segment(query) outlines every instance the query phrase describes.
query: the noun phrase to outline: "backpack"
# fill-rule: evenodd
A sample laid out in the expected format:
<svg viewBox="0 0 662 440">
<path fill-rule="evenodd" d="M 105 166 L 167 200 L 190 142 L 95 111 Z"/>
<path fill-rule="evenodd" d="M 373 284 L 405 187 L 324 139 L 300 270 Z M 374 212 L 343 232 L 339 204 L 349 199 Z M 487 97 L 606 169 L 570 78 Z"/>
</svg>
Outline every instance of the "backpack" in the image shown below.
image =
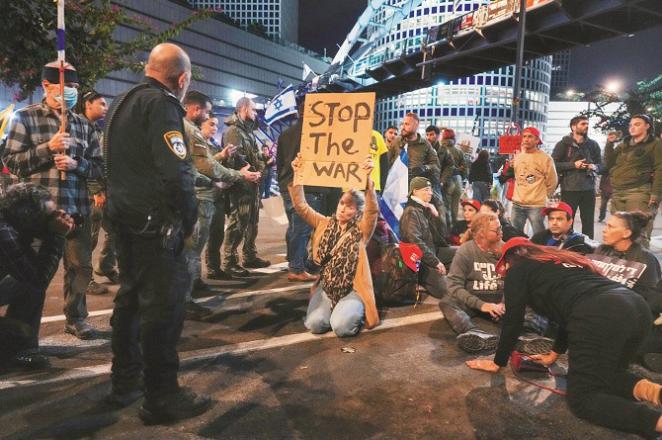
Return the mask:
<svg viewBox="0 0 662 440">
<path fill-rule="evenodd" d="M 398 244 L 388 244 L 385 249 L 381 261 L 381 272 L 378 278 L 379 280 L 376 286 L 376 298 L 379 305 L 401 305 L 414 304 L 417 300 L 417 292 L 418 274 L 408 267 L 403 260 L 401 252 Z"/>
</svg>

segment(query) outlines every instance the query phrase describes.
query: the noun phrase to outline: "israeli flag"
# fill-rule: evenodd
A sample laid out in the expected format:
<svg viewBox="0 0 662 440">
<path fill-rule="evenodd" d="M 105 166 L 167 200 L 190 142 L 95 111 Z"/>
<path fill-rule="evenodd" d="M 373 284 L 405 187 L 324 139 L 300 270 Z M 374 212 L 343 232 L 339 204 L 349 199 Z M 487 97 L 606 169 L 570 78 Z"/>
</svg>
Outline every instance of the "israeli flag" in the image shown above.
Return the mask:
<svg viewBox="0 0 662 440">
<path fill-rule="evenodd" d="M 266 124 L 270 125 L 275 122 L 289 115 L 297 113 L 296 95 L 292 85 L 289 85 L 271 100 L 265 111 L 265 115 L 264 117 Z"/>
<path fill-rule="evenodd" d="M 402 149 L 399 157 L 395 160 L 388 173 L 384 189 L 379 201 L 380 210 L 382 215 L 398 238 L 400 238 L 399 229 L 399 222 L 408 198 L 408 155 L 406 150 Z"/>
</svg>

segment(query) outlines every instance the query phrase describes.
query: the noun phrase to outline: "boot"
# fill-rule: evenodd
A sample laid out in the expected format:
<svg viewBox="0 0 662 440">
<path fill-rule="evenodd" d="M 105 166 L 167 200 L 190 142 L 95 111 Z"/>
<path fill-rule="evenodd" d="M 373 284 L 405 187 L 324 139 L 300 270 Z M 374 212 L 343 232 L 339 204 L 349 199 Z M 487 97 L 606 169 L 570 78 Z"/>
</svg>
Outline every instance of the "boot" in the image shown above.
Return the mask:
<svg viewBox="0 0 662 440">
<path fill-rule="evenodd" d="M 642 379 L 636 383 L 633 390 L 633 394 L 634 398 L 638 401 L 644 401 L 652 403 L 655 407 L 661 407 L 660 393 L 662 389 L 662 385 L 655 383 L 649 381 L 645 379 Z"/>
<path fill-rule="evenodd" d="M 181 388 L 177 392 L 158 398 L 150 399 L 146 399 L 139 412 L 139 416 L 146 425 L 170 423 L 181 420 L 197 416 L 205 412 L 211 407 L 213 402 L 210 397 L 197 394 L 186 388 Z"/>
</svg>

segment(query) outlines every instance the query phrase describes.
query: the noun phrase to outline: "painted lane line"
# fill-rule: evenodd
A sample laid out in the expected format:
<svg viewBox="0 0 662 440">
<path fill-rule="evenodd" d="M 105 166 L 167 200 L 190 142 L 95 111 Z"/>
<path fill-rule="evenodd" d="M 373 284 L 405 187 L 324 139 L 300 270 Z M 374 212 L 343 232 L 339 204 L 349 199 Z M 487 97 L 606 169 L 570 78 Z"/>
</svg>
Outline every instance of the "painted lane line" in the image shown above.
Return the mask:
<svg viewBox="0 0 662 440">
<path fill-rule="evenodd" d="M 180 364 L 184 365 L 198 361 L 209 360 L 222 355 L 235 355 L 293 345 L 316 340 L 337 337 L 331 332 L 319 335 L 307 332 L 238 343 L 220 347 L 204 349 L 181 353 L 182 359 Z M 0 390 L 39 385 L 55 384 L 73 380 L 98 377 L 110 373 L 111 363 L 94 366 L 75 368 L 62 372 L 58 377 L 44 380 L 32 379 L 0 381 Z M 369 330 L 363 330 L 362 332 L 369 333 L 439 320 L 443 318 L 442 314 L 436 311 L 398 318 L 386 319 L 376 328 Z"/>
<path fill-rule="evenodd" d="M 314 283 L 301 283 L 299 284 L 271 289 L 265 289 L 243 292 L 235 294 L 231 293 L 223 296 L 227 299 L 236 299 L 265 294 L 291 292 L 293 293 L 304 288 L 310 288 Z M 65 315 L 56 315 L 54 316 L 42 317 L 41 322 L 42 324 L 47 323 L 64 321 L 66 319 Z M 108 315 L 112 313 L 113 309 L 101 309 L 103 310 L 92 311 L 88 312 L 90 317 Z M 219 297 L 217 295 L 207 297 L 194 299 L 194 302 L 199 303 L 203 303 Z"/>
</svg>

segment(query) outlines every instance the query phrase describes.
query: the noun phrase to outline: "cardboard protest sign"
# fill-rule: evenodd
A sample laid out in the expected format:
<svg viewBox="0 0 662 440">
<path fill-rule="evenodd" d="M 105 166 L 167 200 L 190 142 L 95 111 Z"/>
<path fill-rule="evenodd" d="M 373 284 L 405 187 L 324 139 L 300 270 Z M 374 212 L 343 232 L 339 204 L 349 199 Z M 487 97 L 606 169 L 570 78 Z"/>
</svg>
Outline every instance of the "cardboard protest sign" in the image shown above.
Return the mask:
<svg viewBox="0 0 662 440">
<path fill-rule="evenodd" d="M 375 97 L 375 93 L 340 93 L 338 94 L 308 94 L 305 99 L 301 142 L 302 166 L 295 175 L 294 184 L 299 185 L 308 185 L 330 187 L 365 189 L 367 176 L 360 166 L 370 153 Z"/>
<path fill-rule="evenodd" d="M 602 273 L 606 278 L 624 285 L 625 287 L 632 288 L 636 283 L 646 269 L 647 265 L 643 263 L 620 259 L 603 255 L 589 254 L 585 256 L 590 259 Z"/>
</svg>

